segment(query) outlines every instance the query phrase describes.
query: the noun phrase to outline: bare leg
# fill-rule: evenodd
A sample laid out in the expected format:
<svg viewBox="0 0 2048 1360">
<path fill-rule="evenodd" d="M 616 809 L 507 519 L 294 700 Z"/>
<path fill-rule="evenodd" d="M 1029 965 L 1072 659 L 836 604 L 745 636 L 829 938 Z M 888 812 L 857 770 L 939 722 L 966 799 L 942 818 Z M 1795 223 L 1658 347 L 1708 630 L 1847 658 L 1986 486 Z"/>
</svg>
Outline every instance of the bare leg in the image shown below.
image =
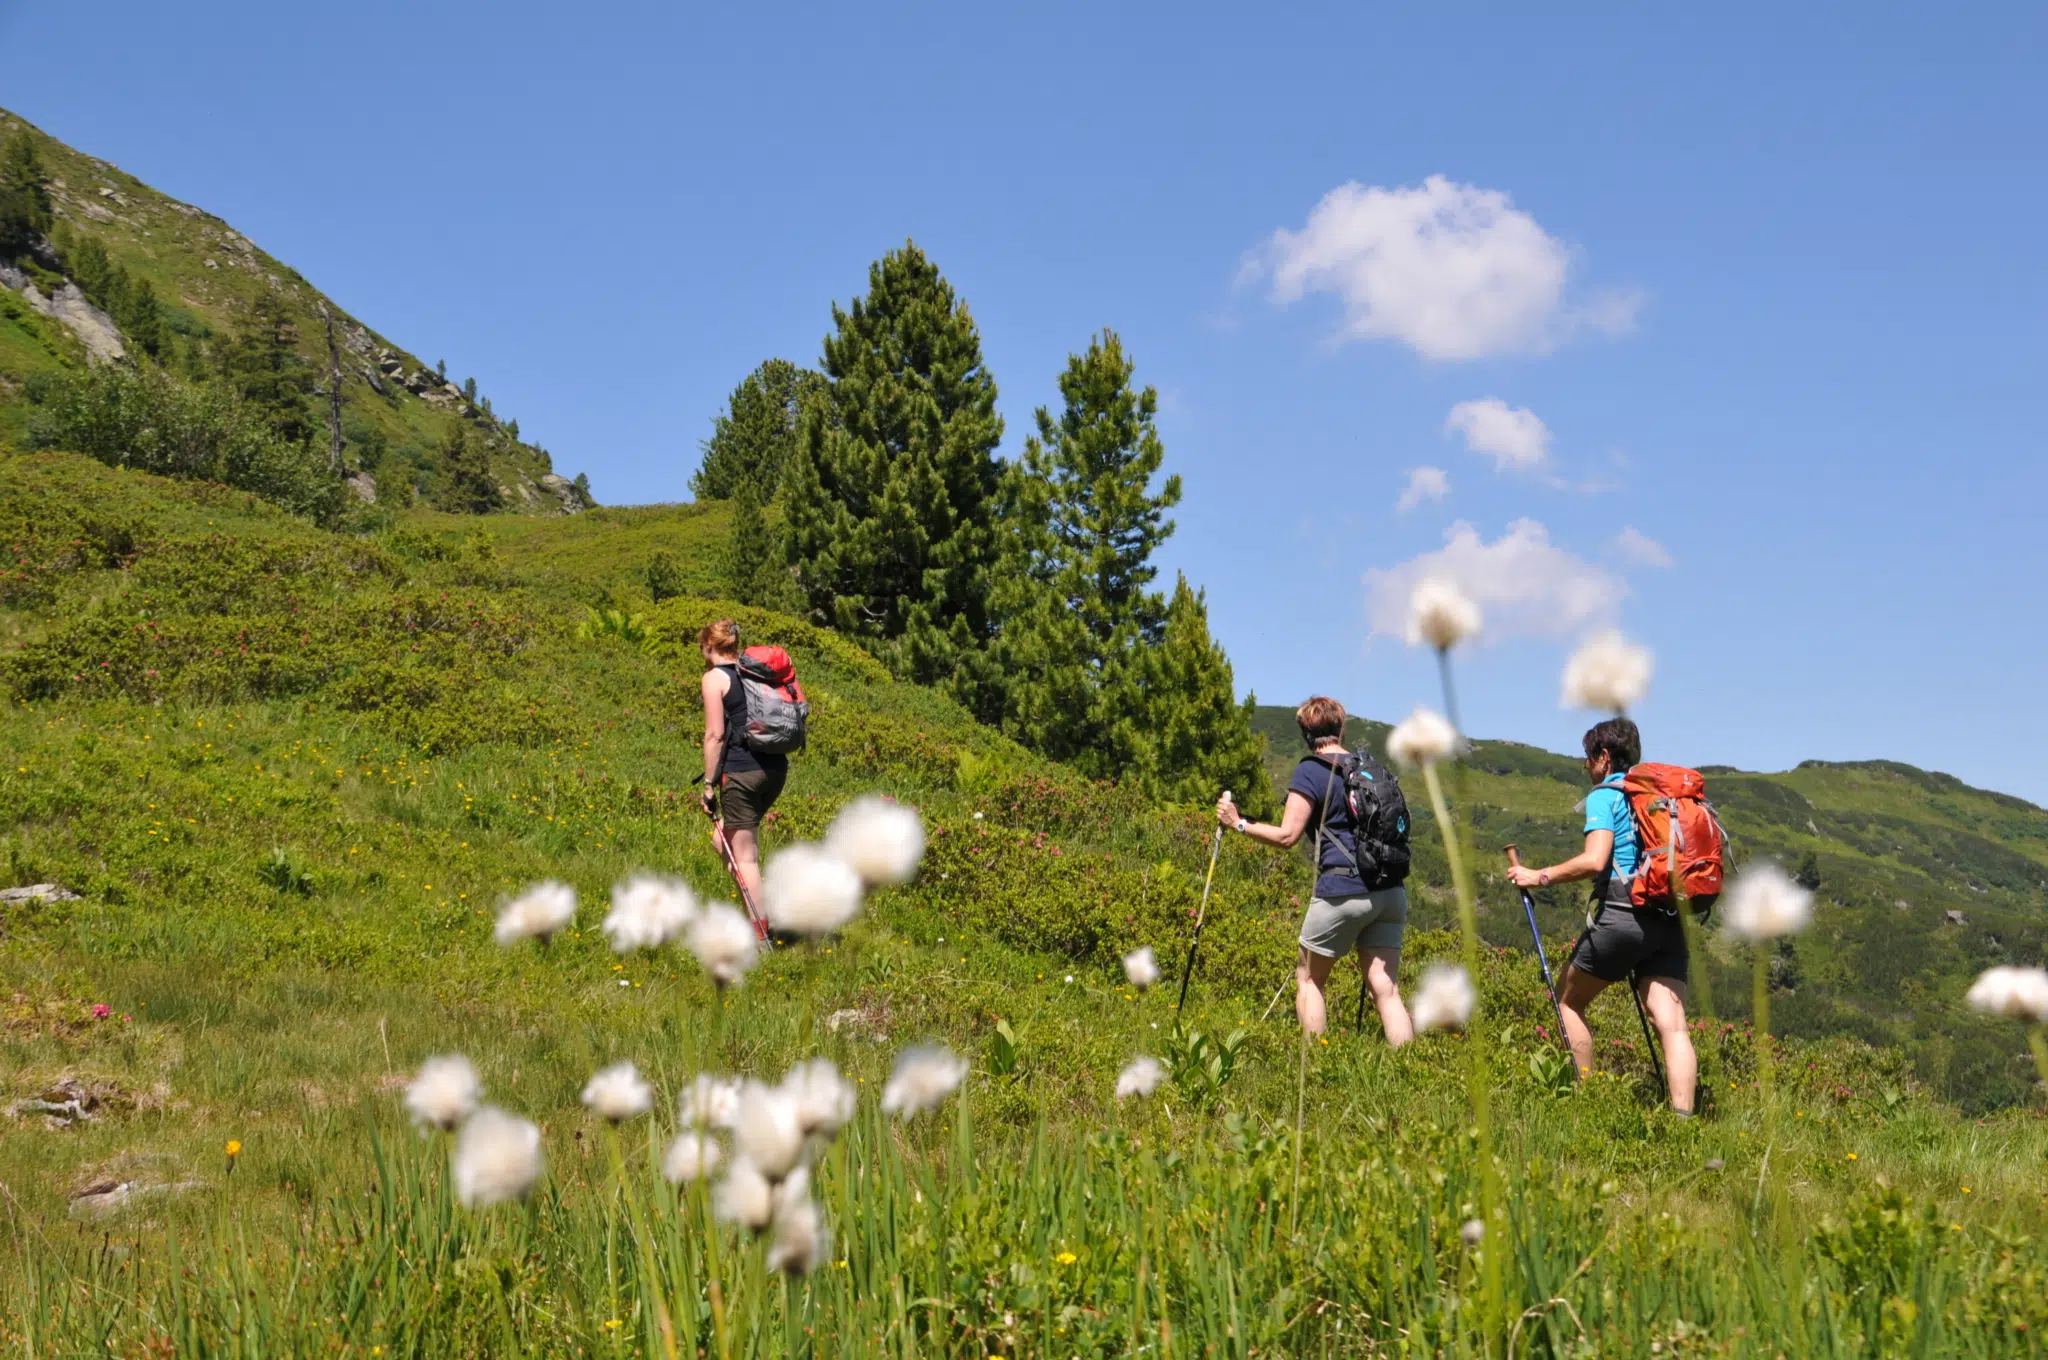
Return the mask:
<svg viewBox="0 0 2048 1360">
<path fill-rule="evenodd" d="M 1590 1074 L 1593 1066 L 1593 1042 L 1585 1010 L 1610 983 L 1568 965 L 1561 983 L 1559 1000 L 1566 1041 L 1571 1052 L 1574 1064 L 1582 1077 Z"/>
<path fill-rule="evenodd" d="M 758 909 L 761 903 L 761 873 L 759 863 L 758 834 L 753 830 L 736 830 L 728 833 L 728 839 L 738 871 L 738 876 L 750 902 Z"/>
<path fill-rule="evenodd" d="M 1328 979 L 1336 960 L 1304 948 L 1299 951 L 1296 978 L 1297 982 L 1296 1009 L 1301 1024 L 1310 1034 L 1321 1034 L 1326 1030 L 1327 1020 L 1325 991 Z"/>
<path fill-rule="evenodd" d="M 1660 1041 L 1668 1078 L 1672 1109 L 1689 1114 L 1694 1108 L 1697 1078 L 1697 1058 L 1687 1027 L 1685 1013 L 1686 983 L 1670 978 L 1645 978 L 1639 982 L 1639 994 Z"/>
<path fill-rule="evenodd" d="M 1413 1038 L 1412 1022 L 1398 990 L 1399 949 L 1361 948 L 1358 953 L 1365 986 L 1374 1002 L 1390 1047 L 1401 1047 Z"/>
</svg>

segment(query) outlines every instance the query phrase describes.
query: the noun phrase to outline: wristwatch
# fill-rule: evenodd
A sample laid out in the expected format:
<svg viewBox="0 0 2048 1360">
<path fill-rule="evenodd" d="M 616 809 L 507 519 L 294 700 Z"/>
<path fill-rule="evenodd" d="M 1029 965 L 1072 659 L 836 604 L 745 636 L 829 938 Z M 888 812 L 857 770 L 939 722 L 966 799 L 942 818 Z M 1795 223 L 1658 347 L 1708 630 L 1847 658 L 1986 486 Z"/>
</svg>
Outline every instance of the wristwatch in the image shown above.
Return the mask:
<svg viewBox="0 0 2048 1360">
<path fill-rule="evenodd" d="M 1236 830 L 1241 833 L 1248 833 L 1248 829 L 1251 824 L 1248 819 L 1241 816 L 1236 823 Z"/>
</svg>

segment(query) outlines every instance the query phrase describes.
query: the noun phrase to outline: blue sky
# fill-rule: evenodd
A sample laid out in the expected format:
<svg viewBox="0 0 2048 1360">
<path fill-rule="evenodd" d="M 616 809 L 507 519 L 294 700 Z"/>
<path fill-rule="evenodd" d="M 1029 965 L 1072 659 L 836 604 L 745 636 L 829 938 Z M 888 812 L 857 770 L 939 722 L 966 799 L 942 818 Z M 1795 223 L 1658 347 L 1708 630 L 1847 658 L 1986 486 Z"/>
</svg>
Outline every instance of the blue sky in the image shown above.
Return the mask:
<svg viewBox="0 0 2048 1360">
<path fill-rule="evenodd" d="M 1657 679 L 1639 711 L 1652 757 L 1780 770 L 1804 758 L 1896 757 L 2048 803 L 2042 402 L 2048 290 L 2041 254 L 2048 9 L 1997 7 L 1622 7 L 1536 15 L 1534 6 L 733 6 L 366 3 L 338 11 L 278 4 L 0 4 L 0 40 L 15 59 L 1 100 L 50 132 L 230 221 L 389 336 L 467 376 L 609 504 L 681 499 L 711 417 L 736 381 L 767 355 L 814 362 L 833 301 L 852 297 L 876 255 L 913 236 L 973 306 L 1015 451 L 1069 352 L 1110 325 L 1163 396 L 1162 435 L 1188 492 L 1163 563 L 1203 585 L 1241 682 L 1272 703 L 1331 691 L 1356 711 L 1389 718 L 1434 695 L 1433 667 L 1375 625 L 1368 571 L 1384 599 L 1425 568 L 1452 572 L 1486 595 L 1495 638 L 1460 659 L 1468 727 L 1569 751 L 1587 719 L 1558 707 L 1558 670 L 1576 639 L 1607 622 L 1656 649 Z M 1449 493 L 1396 509 L 1415 467 L 1439 468 Z"/>
</svg>

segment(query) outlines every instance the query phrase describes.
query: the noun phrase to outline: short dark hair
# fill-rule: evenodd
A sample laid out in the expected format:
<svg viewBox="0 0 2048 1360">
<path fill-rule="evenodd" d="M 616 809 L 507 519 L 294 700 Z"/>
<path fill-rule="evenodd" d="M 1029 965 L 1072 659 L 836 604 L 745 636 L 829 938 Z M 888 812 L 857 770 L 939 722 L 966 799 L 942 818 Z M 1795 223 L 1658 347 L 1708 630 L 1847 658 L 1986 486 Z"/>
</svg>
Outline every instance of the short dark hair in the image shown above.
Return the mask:
<svg viewBox="0 0 2048 1360">
<path fill-rule="evenodd" d="M 1586 731 L 1583 740 L 1585 758 L 1590 760 L 1603 751 L 1609 755 L 1611 768 L 1616 771 L 1625 771 L 1641 761 L 1641 735 L 1637 726 L 1630 718 L 1616 717 L 1601 722 Z"/>
<path fill-rule="evenodd" d="M 1315 696 L 1301 704 L 1297 710 L 1297 721 L 1305 741 L 1312 745 L 1319 740 L 1342 737 L 1347 715 L 1342 705 L 1331 697 Z"/>
</svg>

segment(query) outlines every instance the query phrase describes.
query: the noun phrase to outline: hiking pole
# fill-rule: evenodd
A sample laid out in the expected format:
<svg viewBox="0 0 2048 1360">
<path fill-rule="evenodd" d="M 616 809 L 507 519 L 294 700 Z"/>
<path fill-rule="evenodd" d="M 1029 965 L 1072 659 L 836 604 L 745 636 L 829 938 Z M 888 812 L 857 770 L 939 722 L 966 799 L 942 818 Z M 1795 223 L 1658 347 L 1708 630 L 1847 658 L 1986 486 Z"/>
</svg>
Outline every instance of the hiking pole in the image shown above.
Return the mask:
<svg viewBox="0 0 2048 1360">
<path fill-rule="evenodd" d="M 1202 931 L 1206 918 L 1206 909 L 1209 898 L 1223 834 L 1223 827 L 1219 821 L 1212 842 L 1212 850 L 1193 937 L 1176 1006 L 1177 1016 L 1183 1010 Z M 1226 789 L 1221 797 L 1226 800 L 1230 799 L 1232 793 Z"/>
<path fill-rule="evenodd" d="M 1524 887 L 1520 892 L 1520 896 L 1539 961 L 1539 966 L 1559 1024 L 1560 1041 L 1569 1049 L 1569 1041 L 1555 982 L 1549 968 L 1531 893 Z M 1502 848 L 1511 867 L 1521 867 L 1517 845 L 1510 843 Z M 1578 1078 L 1577 1062 L 1573 1062 L 1574 1081 Z"/>
<path fill-rule="evenodd" d="M 744 909 L 759 941 L 764 944 L 772 943 L 767 921 L 742 879 L 735 854 L 726 835 L 718 812 L 708 803 L 702 803 L 704 810 L 713 825 L 713 840 L 732 879 Z M 702 783 L 701 778 L 692 783 Z"/>
<path fill-rule="evenodd" d="M 1629 978 L 1631 995 L 1636 1007 L 1650 1058 L 1666 1103 L 1670 1104 L 1670 1088 L 1665 1075 L 1659 1052 L 1659 1044 L 1653 1036 L 1641 998 L 1638 974 L 1633 970 Z"/>
</svg>

